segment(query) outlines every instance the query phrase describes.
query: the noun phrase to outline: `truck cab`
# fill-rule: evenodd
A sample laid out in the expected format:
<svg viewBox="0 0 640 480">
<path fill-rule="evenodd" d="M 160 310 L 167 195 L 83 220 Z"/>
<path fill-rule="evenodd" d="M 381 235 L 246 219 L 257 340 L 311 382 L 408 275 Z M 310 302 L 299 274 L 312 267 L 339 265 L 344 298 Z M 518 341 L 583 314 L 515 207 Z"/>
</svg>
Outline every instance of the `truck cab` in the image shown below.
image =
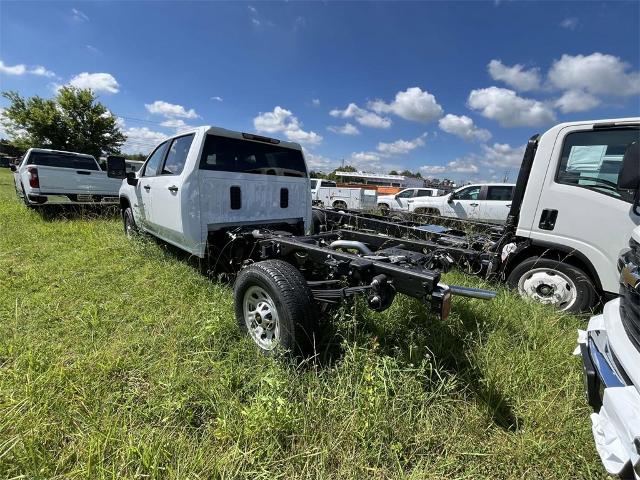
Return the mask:
<svg viewBox="0 0 640 480">
<path fill-rule="evenodd" d="M 201 258 L 206 257 L 209 238 L 232 227 L 253 225 L 303 234 L 311 228 L 311 204 L 309 179 L 303 152 L 298 144 L 246 133 L 236 132 L 220 128 L 205 126 L 180 133 L 162 142 L 154 149 L 138 172 L 132 173 L 109 171 L 112 176 L 127 176 L 120 189 L 120 201 L 125 227 L 128 232 L 142 230 Z"/>
<path fill-rule="evenodd" d="M 380 209 L 385 210 L 408 211 L 410 208 L 410 204 L 414 202 L 414 200 L 423 198 L 434 197 L 442 195 L 443 191 L 435 188 L 407 188 L 394 195 L 384 195 L 378 196 L 377 204 Z"/>
<path fill-rule="evenodd" d="M 632 206 L 637 190 L 618 186 L 618 181 L 625 153 L 632 144 L 640 140 L 640 118 L 575 122 L 557 125 L 540 136 L 534 136 L 528 143 L 507 223 L 515 228 L 515 241 L 502 253 L 508 257 L 508 264 L 503 271 L 509 285 L 518 290 L 520 294 L 545 303 L 553 303 L 568 311 L 584 311 L 594 306 L 600 297 L 611 298 L 618 293 L 618 281 L 616 267 L 620 250 L 624 248 L 630 231 L 640 224 L 640 216 Z"/>
</svg>

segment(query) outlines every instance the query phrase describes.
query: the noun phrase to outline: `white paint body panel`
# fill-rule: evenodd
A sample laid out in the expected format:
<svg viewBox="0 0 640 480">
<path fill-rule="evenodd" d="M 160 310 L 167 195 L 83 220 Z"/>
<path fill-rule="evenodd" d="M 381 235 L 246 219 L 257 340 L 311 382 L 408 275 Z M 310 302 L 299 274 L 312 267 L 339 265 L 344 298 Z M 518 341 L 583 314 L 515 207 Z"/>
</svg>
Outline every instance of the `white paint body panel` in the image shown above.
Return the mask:
<svg viewBox="0 0 640 480">
<path fill-rule="evenodd" d="M 332 187 L 319 187 L 315 192 L 315 199 L 326 207 L 335 207 L 337 202 L 345 202 L 346 208 L 358 210 L 363 209 L 372 209 L 376 207 L 377 203 L 377 190 L 360 188 Z"/>
<path fill-rule="evenodd" d="M 142 168 L 137 175 L 138 183 L 135 187 L 122 180 L 120 196 L 130 201 L 136 223 L 145 231 L 199 257 L 204 257 L 208 232 L 236 226 L 250 225 L 287 224 L 295 225 L 303 221 L 306 232 L 310 231 L 312 214 L 309 178 L 203 170 L 199 168 L 200 158 L 206 135 L 210 134 L 248 141 L 243 138 L 241 133 L 213 127 L 200 127 L 169 137 L 174 138 L 190 133 L 195 134 L 182 172 L 178 175 L 164 175 L 149 177 L 141 176 Z M 240 209 L 232 210 L 230 204 L 229 189 L 232 185 L 240 187 L 242 201 Z M 289 189 L 289 199 L 287 208 L 280 208 L 280 188 Z M 299 144 L 283 141 L 278 145 L 301 151 Z M 178 187 L 177 192 L 170 192 L 169 187 Z M 148 191 L 143 186 L 151 187 Z"/>
<path fill-rule="evenodd" d="M 403 211 L 409 211 L 410 207 L 409 205 L 419 199 L 436 197 L 442 195 L 444 191 L 434 188 L 409 188 L 401 191 L 394 195 L 384 195 L 378 196 L 377 204 L 379 205 L 383 204 L 388 206 L 390 210 Z M 406 197 L 402 195 L 410 191 L 411 196 Z"/>
<path fill-rule="evenodd" d="M 557 244 L 579 252 L 590 261 L 598 275 L 598 279 L 604 291 L 614 293 L 618 292 L 618 279 L 616 263 L 621 250 L 627 246 L 629 232 L 640 223 L 640 217 L 632 212 L 631 203 L 590 190 L 572 185 L 555 183 L 555 174 L 560 160 L 564 140 L 567 134 L 578 131 L 592 130 L 594 123 L 615 122 L 621 119 L 561 124 L 550 129 L 541 136 L 532 169 L 523 199 L 517 231 L 517 235 L 539 241 Z M 557 209 L 558 213 L 555 228 L 551 231 L 538 228 L 543 209 Z M 623 120 L 640 122 L 640 118 Z"/>
</svg>

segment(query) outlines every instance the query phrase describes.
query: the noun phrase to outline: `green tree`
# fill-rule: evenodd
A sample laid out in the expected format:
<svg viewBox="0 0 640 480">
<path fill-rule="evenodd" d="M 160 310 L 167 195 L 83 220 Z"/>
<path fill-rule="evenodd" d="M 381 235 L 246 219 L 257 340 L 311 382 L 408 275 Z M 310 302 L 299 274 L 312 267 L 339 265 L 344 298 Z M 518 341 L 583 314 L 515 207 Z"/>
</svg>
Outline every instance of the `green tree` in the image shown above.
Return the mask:
<svg viewBox="0 0 640 480">
<path fill-rule="evenodd" d="M 3 124 L 11 138 L 10 143 L 20 149 L 35 147 L 48 148 L 90 154 L 97 158 L 102 154 L 112 154 L 119 153 L 120 147 L 126 140 L 126 136 L 120 131 L 115 118 L 107 108 L 97 100 L 96 95 L 89 89 L 80 89 L 73 87 L 62 87 L 53 99 L 46 99 L 36 96 L 24 99 L 18 92 L 13 91 L 3 92 L 2 95 L 12 103 L 4 111 Z"/>
<path fill-rule="evenodd" d="M 399 175 L 399 173 L 395 170 L 391 170 L 389 173 L 389 175 Z"/>
</svg>

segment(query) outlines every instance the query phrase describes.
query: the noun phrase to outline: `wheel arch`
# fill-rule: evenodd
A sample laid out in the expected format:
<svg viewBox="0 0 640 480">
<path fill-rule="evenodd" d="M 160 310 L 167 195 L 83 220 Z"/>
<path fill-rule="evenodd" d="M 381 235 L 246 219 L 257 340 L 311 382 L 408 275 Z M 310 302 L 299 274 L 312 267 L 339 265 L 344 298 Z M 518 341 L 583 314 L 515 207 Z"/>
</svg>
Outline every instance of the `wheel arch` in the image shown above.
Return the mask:
<svg viewBox="0 0 640 480">
<path fill-rule="evenodd" d="M 521 249 L 517 251 L 514 257 L 510 258 L 503 271 L 504 278 L 508 278 L 515 267 L 527 259 L 535 256 L 548 259 L 553 259 L 564 262 L 582 270 L 590 277 L 599 293 L 603 292 L 601 281 L 596 269 L 588 258 L 581 252 L 568 247 L 550 242 L 533 241 L 529 243 Z"/>
</svg>

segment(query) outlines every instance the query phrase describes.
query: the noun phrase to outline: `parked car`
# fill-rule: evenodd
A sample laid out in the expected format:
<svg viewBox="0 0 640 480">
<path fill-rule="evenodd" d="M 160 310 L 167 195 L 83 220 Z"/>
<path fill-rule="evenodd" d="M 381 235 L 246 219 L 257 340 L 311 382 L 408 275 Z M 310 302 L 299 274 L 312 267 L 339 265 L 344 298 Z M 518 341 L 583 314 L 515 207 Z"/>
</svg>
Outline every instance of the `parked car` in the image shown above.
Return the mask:
<svg viewBox="0 0 640 480">
<path fill-rule="evenodd" d="M 118 193 L 121 182 L 108 177 L 106 172 L 101 170 L 94 156 L 79 153 L 46 149 L 32 148 L 27 151 L 19 165 L 11 167 L 14 172 L 14 178 L 16 193 L 27 206 L 36 206 L 56 204 L 76 205 L 81 204 L 96 204 L 105 205 L 118 203 Z"/>
<path fill-rule="evenodd" d="M 629 247 L 621 253 L 618 263 L 620 286 L 620 297 L 607 303 L 602 314 L 591 317 L 586 331 L 579 331 L 577 352 L 582 356 L 584 379 L 588 403 L 595 410 L 591 415 L 592 431 L 597 451 L 608 473 L 619 477 L 640 479 L 640 226 L 632 231 Z M 618 186 L 637 190 L 640 185 L 640 153 L 636 142 L 634 168 L 619 177 Z M 638 210 L 637 197 L 633 210 Z"/>
<path fill-rule="evenodd" d="M 416 199 L 423 198 L 435 197 L 443 194 L 443 191 L 435 188 L 407 188 L 394 195 L 384 195 L 378 196 L 377 203 L 378 207 L 383 210 L 409 211 L 409 204 Z"/>
<path fill-rule="evenodd" d="M 498 183 L 494 184 L 473 184 L 462 187 L 449 194 L 436 197 L 423 197 L 411 199 L 407 202 L 409 211 L 418 214 L 427 214 L 497 223 L 504 223 L 508 216 L 512 201 L 515 184 Z"/>
<path fill-rule="evenodd" d="M 262 136 L 205 126 L 181 133 L 162 142 L 151 154 L 137 173 L 126 172 L 124 158 L 109 158 L 108 173 L 111 177 L 124 179 L 118 196 L 126 234 L 144 231 L 190 253 L 199 259 L 206 271 L 224 269 L 238 274 L 234 287 L 236 316 L 239 324 L 266 354 L 278 346 L 294 351 L 310 350 L 314 345 L 318 312 L 356 294 L 364 294 L 371 309 L 382 312 L 392 304 L 397 291 L 425 301 L 445 318 L 448 314 L 452 293 L 481 298 L 492 298 L 495 293 L 447 286 L 439 283 L 440 273 L 428 268 L 429 257 L 423 253 L 404 250 L 400 244 L 390 251 L 387 247 L 394 243 L 387 238 L 381 238 L 379 255 L 376 247 L 365 245 L 357 233 L 352 241 L 341 240 L 339 232 L 327 232 L 311 235 L 312 213 L 308 172 L 300 145 Z"/>
</svg>

